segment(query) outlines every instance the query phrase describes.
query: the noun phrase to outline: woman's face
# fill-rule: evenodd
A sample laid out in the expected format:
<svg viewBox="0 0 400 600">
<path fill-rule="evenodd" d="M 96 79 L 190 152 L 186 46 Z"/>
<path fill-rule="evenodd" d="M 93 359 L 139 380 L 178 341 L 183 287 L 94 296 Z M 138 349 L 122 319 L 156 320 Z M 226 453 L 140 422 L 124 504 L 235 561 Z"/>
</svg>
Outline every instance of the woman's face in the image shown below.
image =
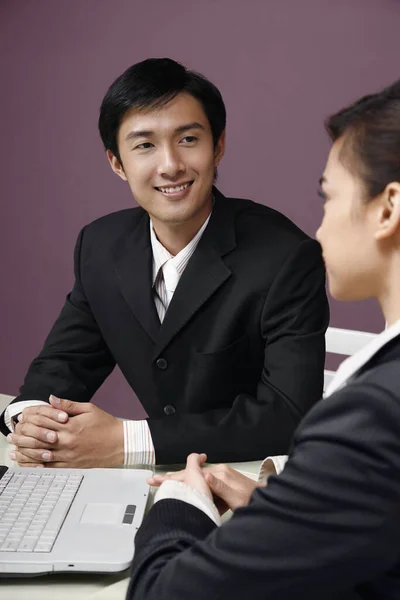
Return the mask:
<svg viewBox="0 0 400 600">
<path fill-rule="evenodd" d="M 379 264 L 374 233 L 374 200 L 368 203 L 364 201 L 365 191 L 361 180 L 342 163 L 340 154 L 343 144 L 343 140 L 339 138 L 332 146 L 321 182 L 321 194 L 324 198 L 324 216 L 321 224 L 316 234 L 317 240 L 321 243 L 326 269 L 330 292 L 333 297 L 339 300 L 361 300 L 376 295 L 377 276 Z"/>
</svg>

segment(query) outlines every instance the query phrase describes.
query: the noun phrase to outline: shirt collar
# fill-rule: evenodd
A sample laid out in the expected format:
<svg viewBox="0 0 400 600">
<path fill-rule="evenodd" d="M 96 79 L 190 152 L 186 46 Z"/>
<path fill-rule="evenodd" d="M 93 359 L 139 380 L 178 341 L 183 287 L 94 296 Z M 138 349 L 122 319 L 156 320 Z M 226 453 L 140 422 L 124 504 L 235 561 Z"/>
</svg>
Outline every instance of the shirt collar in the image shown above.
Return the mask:
<svg viewBox="0 0 400 600">
<path fill-rule="evenodd" d="M 330 395 L 346 384 L 349 379 L 354 375 L 382 348 L 390 341 L 399 335 L 400 335 L 400 319 L 393 324 L 393 325 L 386 329 L 367 345 L 352 356 L 343 361 L 339 367 L 331 383 L 328 387 L 324 395 L 326 397 Z"/>
<path fill-rule="evenodd" d="M 150 220 L 150 236 L 153 258 L 153 279 L 152 284 L 154 285 L 159 271 L 169 259 L 174 263 L 174 264 L 179 274 L 182 273 L 189 259 L 194 252 L 209 222 L 212 213 L 211 212 L 200 229 L 188 244 L 177 255 L 173 256 L 160 242 L 156 236 L 151 219 Z"/>
</svg>

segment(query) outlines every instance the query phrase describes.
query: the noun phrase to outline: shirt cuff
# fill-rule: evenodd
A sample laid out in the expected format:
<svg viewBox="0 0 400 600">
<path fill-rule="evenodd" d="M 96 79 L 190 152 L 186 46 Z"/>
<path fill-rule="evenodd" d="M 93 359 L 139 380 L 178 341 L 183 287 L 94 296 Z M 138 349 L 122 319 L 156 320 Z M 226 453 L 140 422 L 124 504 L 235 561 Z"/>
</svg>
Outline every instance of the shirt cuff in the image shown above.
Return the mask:
<svg viewBox="0 0 400 600">
<path fill-rule="evenodd" d="M 155 456 L 155 451 L 149 427 L 146 420 L 133 421 L 123 420 L 124 440 L 124 466 L 150 465 L 154 465 L 156 461 Z"/>
<path fill-rule="evenodd" d="M 166 480 L 161 485 L 155 494 L 154 503 L 166 499 L 176 499 L 191 504 L 206 514 L 211 520 L 215 522 L 217 526 L 221 526 L 221 518 L 215 505 L 210 498 L 198 490 L 182 482 L 174 480 Z"/>
<path fill-rule="evenodd" d="M 270 466 L 268 465 L 268 461 L 271 460 L 275 468 L 276 474 L 280 474 L 283 470 L 286 463 L 288 459 L 288 455 L 280 455 L 278 456 L 272 456 L 268 457 L 262 462 L 259 473 L 258 480 L 259 483 L 265 483 L 270 475 L 275 474 L 275 472 L 271 470 Z"/>
<path fill-rule="evenodd" d="M 17 415 L 21 413 L 24 409 L 31 406 L 44 405 L 49 405 L 49 403 L 44 401 L 38 400 L 31 400 L 27 401 L 20 401 L 10 405 L 6 408 L 4 416 L 4 420 L 5 424 L 11 432 L 14 432 L 14 424 L 12 418 Z"/>
</svg>

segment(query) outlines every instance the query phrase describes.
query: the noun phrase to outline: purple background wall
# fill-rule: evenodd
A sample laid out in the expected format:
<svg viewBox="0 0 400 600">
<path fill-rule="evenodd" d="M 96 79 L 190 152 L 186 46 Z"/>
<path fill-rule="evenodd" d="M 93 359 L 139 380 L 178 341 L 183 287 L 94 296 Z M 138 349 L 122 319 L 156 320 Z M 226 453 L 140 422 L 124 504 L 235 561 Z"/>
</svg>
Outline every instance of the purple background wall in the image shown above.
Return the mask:
<svg viewBox="0 0 400 600">
<path fill-rule="evenodd" d="M 243 196 L 279 208 L 313 236 L 323 213 L 315 191 L 329 145 L 321 123 L 326 115 L 350 101 L 399 77 L 400 4 L 398 0 L 159 0 L 64 0 L 2 0 L 0 4 L 0 112 L 2 119 L 1 137 L 0 270 L 0 393 L 16 394 L 30 360 L 38 351 L 72 284 L 72 251 L 78 231 L 86 223 L 103 214 L 133 205 L 129 190 L 108 168 L 96 128 L 99 104 L 109 84 L 130 65 L 147 57 L 169 56 L 205 74 L 221 88 L 228 110 L 228 150 L 220 170 L 219 187 L 225 194 Z M 143 412 L 122 377 L 116 372 L 97 394 L 96 402 L 121 416 L 143 416 Z M 332 302 L 332 325 L 378 332 L 384 324 L 374 304 L 343 305 Z"/>
</svg>

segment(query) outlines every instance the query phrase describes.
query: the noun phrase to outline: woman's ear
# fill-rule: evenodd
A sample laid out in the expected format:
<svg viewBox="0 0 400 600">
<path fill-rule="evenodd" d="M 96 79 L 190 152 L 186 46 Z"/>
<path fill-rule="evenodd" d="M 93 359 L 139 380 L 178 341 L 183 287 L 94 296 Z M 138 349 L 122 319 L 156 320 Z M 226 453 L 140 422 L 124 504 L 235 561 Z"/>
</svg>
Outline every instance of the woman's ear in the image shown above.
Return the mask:
<svg viewBox="0 0 400 600">
<path fill-rule="evenodd" d="M 393 236 L 400 228 L 400 183 L 396 182 L 393 182 L 387 185 L 379 200 L 378 219 L 377 227 L 375 233 L 375 240 L 384 240 Z"/>
</svg>

